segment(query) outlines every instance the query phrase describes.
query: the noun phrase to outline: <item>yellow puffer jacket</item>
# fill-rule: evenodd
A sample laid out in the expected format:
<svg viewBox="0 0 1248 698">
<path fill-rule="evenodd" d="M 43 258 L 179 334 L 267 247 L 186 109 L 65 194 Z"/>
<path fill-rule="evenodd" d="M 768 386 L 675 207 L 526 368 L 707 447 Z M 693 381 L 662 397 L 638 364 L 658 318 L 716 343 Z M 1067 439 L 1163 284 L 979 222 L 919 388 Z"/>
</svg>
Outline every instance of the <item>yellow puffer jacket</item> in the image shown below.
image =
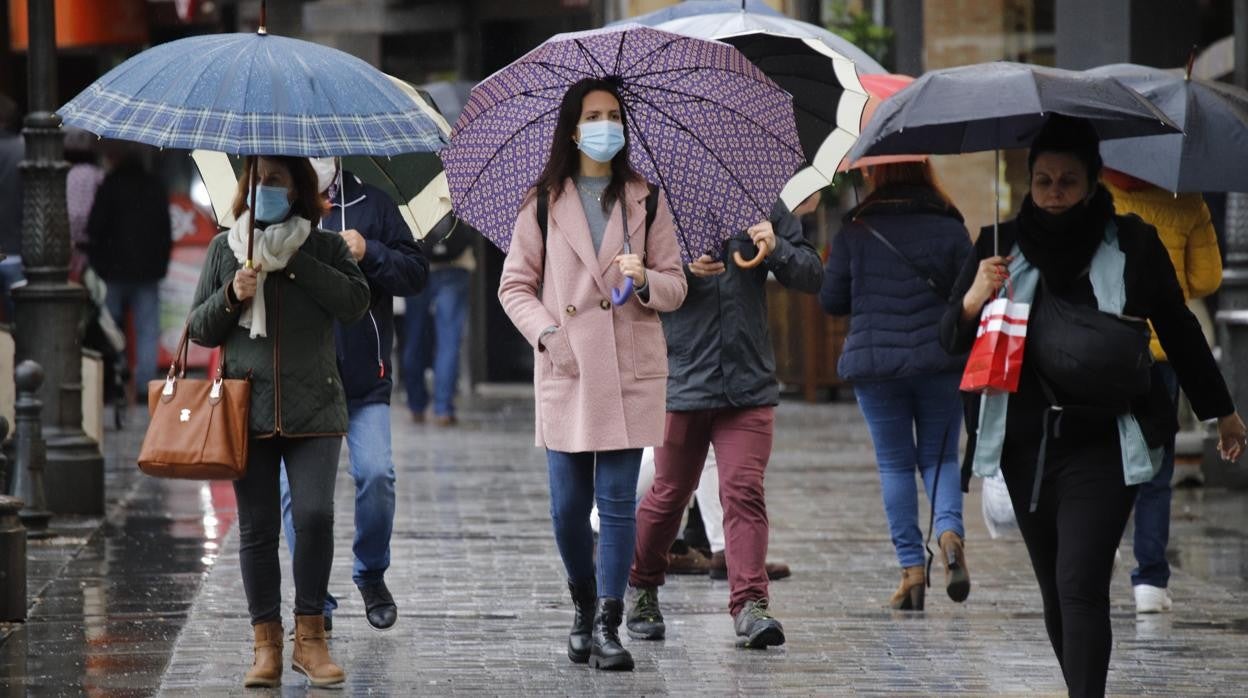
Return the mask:
<svg viewBox="0 0 1248 698">
<path fill-rule="evenodd" d="M 1222 265 L 1216 236 L 1208 208 L 1199 194 L 1191 193 L 1175 195 L 1160 188 L 1151 186 L 1140 189 L 1122 189 L 1105 180 L 1103 183 L 1113 196 L 1116 212 L 1121 215 L 1134 214 L 1155 227 L 1170 256 L 1180 284 L 1187 299 L 1202 298 L 1219 289 L 1222 277 Z M 1151 346 L 1153 355 L 1158 360 L 1167 360 L 1154 331 Z"/>
</svg>

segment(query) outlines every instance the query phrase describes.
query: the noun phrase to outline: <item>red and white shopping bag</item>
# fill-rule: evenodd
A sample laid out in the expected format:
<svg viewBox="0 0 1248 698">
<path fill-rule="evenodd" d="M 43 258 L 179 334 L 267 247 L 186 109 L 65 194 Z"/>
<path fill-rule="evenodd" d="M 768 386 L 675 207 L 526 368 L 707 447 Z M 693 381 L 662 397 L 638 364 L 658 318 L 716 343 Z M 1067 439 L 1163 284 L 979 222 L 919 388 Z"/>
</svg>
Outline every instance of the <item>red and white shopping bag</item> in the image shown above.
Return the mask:
<svg viewBox="0 0 1248 698">
<path fill-rule="evenodd" d="M 1006 296 L 992 301 L 983 309 L 976 338 L 966 364 L 960 387 L 961 391 L 974 392 L 987 391 L 1016 392 L 1019 386 L 1030 308 L 1030 304 L 1016 302 Z"/>
</svg>

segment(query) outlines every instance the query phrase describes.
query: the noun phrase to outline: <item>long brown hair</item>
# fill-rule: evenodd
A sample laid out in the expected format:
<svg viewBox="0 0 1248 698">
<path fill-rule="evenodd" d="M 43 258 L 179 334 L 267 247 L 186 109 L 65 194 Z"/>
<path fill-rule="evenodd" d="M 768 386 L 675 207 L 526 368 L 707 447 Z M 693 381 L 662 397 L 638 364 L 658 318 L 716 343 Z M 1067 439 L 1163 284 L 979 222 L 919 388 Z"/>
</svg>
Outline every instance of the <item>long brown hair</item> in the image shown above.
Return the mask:
<svg viewBox="0 0 1248 698">
<path fill-rule="evenodd" d="M 290 156 L 265 156 L 248 156 L 244 159 L 242 173 L 238 181 L 232 208 L 234 217 L 239 221 L 248 209 L 247 200 L 249 184 L 247 174 L 254 158 L 258 157 L 271 160 L 280 164 L 286 168 L 291 176 L 295 197 L 291 204 L 291 214 L 310 220 L 315 226 L 323 215 L 330 209 L 318 190 L 316 173 L 307 158 Z"/>
<path fill-rule="evenodd" d="M 615 97 L 620 106 L 626 144 L 611 161 L 611 179 L 604 191 L 601 202 L 604 213 L 609 212 L 612 205 L 620 199 L 628 182 L 642 180 L 641 176 L 632 168 L 629 159 L 629 128 L 625 105 L 616 84 L 608 79 L 585 78 L 572 85 L 565 94 L 560 105 L 549 158 L 543 171 L 535 184 L 536 191 L 546 190 L 552 202 L 563 192 L 563 182 L 577 174 L 580 162 L 578 148 L 572 138 L 580 120 L 584 97 L 593 91 L 604 91 Z"/>
<path fill-rule="evenodd" d="M 886 163 L 873 166 L 868 170 L 868 178 L 871 184 L 873 193 L 890 186 L 922 186 L 931 190 L 949 207 L 953 208 L 953 203 L 940 185 L 931 166 L 930 161 L 925 160 L 918 162 Z"/>
</svg>

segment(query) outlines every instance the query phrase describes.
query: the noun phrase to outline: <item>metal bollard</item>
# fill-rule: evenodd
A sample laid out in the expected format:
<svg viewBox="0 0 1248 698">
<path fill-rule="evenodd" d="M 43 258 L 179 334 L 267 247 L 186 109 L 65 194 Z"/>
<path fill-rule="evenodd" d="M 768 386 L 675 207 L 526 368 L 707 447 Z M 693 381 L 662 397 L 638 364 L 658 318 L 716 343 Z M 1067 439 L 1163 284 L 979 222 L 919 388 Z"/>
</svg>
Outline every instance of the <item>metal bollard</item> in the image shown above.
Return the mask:
<svg viewBox="0 0 1248 698">
<path fill-rule="evenodd" d="M 38 397 L 38 392 L 44 380 L 44 371 L 38 363 L 26 359 L 18 365 L 15 371 L 17 394 L 15 409 L 17 456 L 15 467 L 15 481 L 14 494 L 27 504 L 18 514 L 30 537 L 35 538 L 51 536 L 48 526 L 52 514 L 47 510 L 43 478 L 46 455 L 46 445 L 42 436 L 42 402 Z"/>
<path fill-rule="evenodd" d="M 25 620 L 27 603 L 26 556 L 26 534 L 18 513 L 23 506 L 23 501 L 14 497 L 0 494 L 0 622 L 20 622 Z M 7 423 L 0 419 L 3 429 L 7 433 Z"/>
</svg>

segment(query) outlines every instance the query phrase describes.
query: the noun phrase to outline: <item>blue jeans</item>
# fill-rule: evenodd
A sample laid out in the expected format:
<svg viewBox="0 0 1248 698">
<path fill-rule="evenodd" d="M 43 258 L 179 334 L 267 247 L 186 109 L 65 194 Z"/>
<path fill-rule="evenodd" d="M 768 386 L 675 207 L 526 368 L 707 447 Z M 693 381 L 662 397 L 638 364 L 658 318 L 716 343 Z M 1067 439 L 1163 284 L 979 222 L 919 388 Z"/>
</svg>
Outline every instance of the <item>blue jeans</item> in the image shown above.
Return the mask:
<svg viewBox="0 0 1248 698">
<path fill-rule="evenodd" d="M 135 345 L 134 350 L 135 364 L 133 373 L 137 394 L 141 402 L 145 400 L 148 382 L 159 376 L 158 358 L 160 326 L 159 282 L 139 282 L 111 281 L 107 284 L 106 306 L 120 329 L 126 329 L 125 316 L 127 309 L 133 316 Z"/>
<path fill-rule="evenodd" d="M 1138 566 L 1131 573 L 1133 586 L 1142 584 L 1165 588 L 1168 584 L 1170 569 L 1166 556 L 1170 524 L 1172 489 L 1171 484 L 1175 463 L 1175 436 L 1171 437 L 1165 445 L 1161 467 L 1153 479 L 1139 486 L 1135 505 L 1134 552 Z M 1152 378 L 1163 382 L 1173 401 L 1177 403 L 1179 390 L 1176 373 L 1168 362 L 1156 362 L 1153 368 Z"/>
<path fill-rule="evenodd" d="M 962 405 L 958 390 L 960 374 L 946 373 L 860 383 L 853 387 L 874 443 L 880 475 L 883 499 L 892 539 L 900 566 L 909 567 L 925 564 L 924 541 L 920 526 L 915 470 L 921 475 L 928 498 L 935 510 L 934 536 L 950 530 L 964 537 L 958 446 L 962 420 Z"/>
<path fill-rule="evenodd" d="M 641 449 L 595 452 L 567 453 L 547 449 L 552 518 L 556 541 L 569 580 L 577 584 L 595 576 L 593 533 L 589 521 L 590 511 L 596 499 L 600 520 L 597 579 L 598 597 L 623 599 L 634 552 L 636 489 L 642 453 Z"/>
<path fill-rule="evenodd" d="M 382 581 L 390 563 L 390 543 L 393 527 L 395 507 L 395 472 L 391 450 L 390 406 L 382 402 L 360 406 L 349 410 L 349 429 L 347 437 L 351 474 L 355 482 L 355 529 L 353 547 L 353 580 L 357 586 Z M 281 472 L 281 502 L 284 528 L 290 550 L 293 556 L 296 542 L 291 518 L 290 495 L 285 467 Z M 327 593 L 324 613 L 329 614 L 338 606 L 335 598 Z"/>
<path fill-rule="evenodd" d="M 419 295 L 405 298 L 405 334 L 402 361 L 405 388 L 409 407 L 413 413 L 423 413 L 429 401 L 424 374 L 426 368 L 432 365 L 434 376 L 433 407 L 436 416 L 451 416 L 455 414 L 454 403 L 459 371 L 459 350 L 468 307 L 469 272 L 463 268 L 437 269 L 430 273 L 426 289 Z"/>
</svg>

